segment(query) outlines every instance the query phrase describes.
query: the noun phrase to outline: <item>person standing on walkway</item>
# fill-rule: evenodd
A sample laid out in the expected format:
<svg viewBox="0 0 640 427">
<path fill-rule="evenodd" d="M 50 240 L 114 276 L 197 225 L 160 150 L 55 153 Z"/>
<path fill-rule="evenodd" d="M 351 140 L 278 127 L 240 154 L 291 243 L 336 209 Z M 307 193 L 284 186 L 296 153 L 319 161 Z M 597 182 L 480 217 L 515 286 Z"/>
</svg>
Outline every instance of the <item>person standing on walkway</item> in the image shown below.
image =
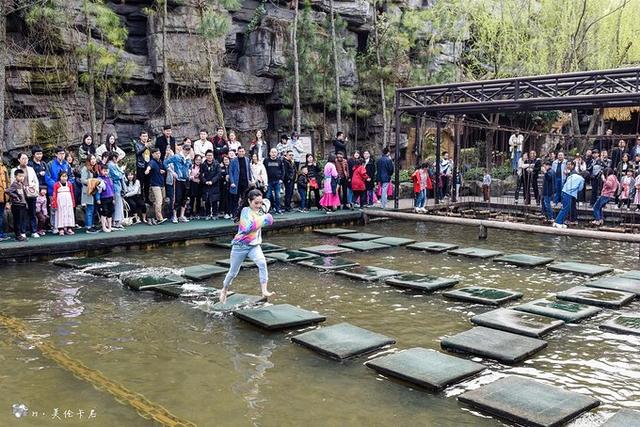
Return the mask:
<svg viewBox="0 0 640 427">
<path fill-rule="evenodd" d="M 557 154 L 557 159 L 553 161 L 552 166 L 552 170 L 554 174 L 554 201 L 557 206 L 561 202 L 562 192 L 563 187 L 567 174 L 568 174 L 566 170 L 567 165 L 567 161 L 564 157 L 564 153 L 562 151 Z"/>
<path fill-rule="evenodd" d="M 270 201 L 274 209 L 274 214 L 282 214 L 280 206 L 280 198 L 281 188 L 285 175 L 285 167 L 283 161 L 283 159 L 278 157 L 277 149 L 271 149 L 269 153 L 269 158 L 264 160 L 264 166 L 266 170 L 267 178 L 267 197 Z"/>
<path fill-rule="evenodd" d="M 365 206 L 368 207 L 372 206 L 374 202 L 374 191 L 375 185 L 376 169 L 375 160 L 367 149 L 363 153 L 364 164 L 368 178 L 366 182 L 366 201 Z"/>
<path fill-rule="evenodd" d="M 344 153 L 339 151 L 336 155 L 335 167 L 338 173 L 338 193 L 340 196 L 340 198 L 342 209 L 350 208 L 350 204 L 348 202 L 348 189 L 350 181 L 349 169 L 347 160 L 344 157 Z"/>
<path fill-rule="evenodd" d="M 172 134 L 172 126 L 168 125 L 163 126 L 163 131 L 162 135 L 157 136 L 155 140 L 155 147 L 159 149 L 161 153 L 161 160 L 164 161 L 166 154 L 167 148 L 169 148 L 175 152 L 176 148 L 176 141 Z M 113 149 L 109 151 L 114 151 Z"/>
<path fill-rule="evenodd" d="M 26 241 L 27 205 L 25 180 L 26 174 L 21 168 L 15 171 L 13 183 L 9 186 L 8 193 L 11 205 L 11 211 L 13 219 L 13 225 L 16 241 Z"/>
<path fill-rule="evenodd" d="M 255 263 L 258 268 L 261 293 L 263 297 L 270 297 L 276 293 L 268 291 L 268 273 L 266 260 L 260 245 L 262 244 L 261 231 L 262 227 L 272 225 L 274 221 L 273 216 L 264 210 L 263 205 L 262 193 L 258 189 L 254 189 L 248 192 L 247 197 L 244 201 L 238 225 L 238 231 L 231 243 L 230 267 L 226 276 L 223 282 L 223 287 L 220 293 L 220 303 L 225 304 L 226 302 L 228 290 L 237 275 L 244 260 L 248 257 Z"/>
<path fill-rule="evenodd" d="M 0 156 L 0 241 L 8 240 L 10 238 L 5 235 L 5 209 L 7 208 L 6 204 L 9 200 L 9 189 L 10 181 L 8 172 L 6 167 L 2 159 L 2 156 Z"/>
<path fill-rule="evenodd" d="M 293 151 L 290 150 L 285 153 L 283 160 L 284 168 L 284 176 L 283 180 L 284 190 L 284 212 L 286 213 L 291 211 L 291 206 L 293 195 L 297 168 L 294 160 L 295 156 Z"/>
<path fill-rule="evenodd" d="M 553 224 L 553 227 L 560 228 L 566 228 L 565 219 L 570 215 L 573 204 L 577 198 L 578 194 L 584 187 L 584 179 L 579 173 L 572 173 L 574 166 L 573 162 L 567 162 L 566 168 L 568 175 L 562 188 L 561 191 L 562 208 Z"/>
<path fill-rule="evenodd" d="M 446 197 L 450 195 L 450 187 L 453 167 L 452 162 L 449 158 L 449 152 L 443 152 L 443 157 L 441 161 L 440 169 L 442 184 L 442 192 L 441 196 Z"/>
<path fill-rule="evenodd" d="M 94 196 L 89 193 L 89 183 L 91 179 L 97 178 L 99 174 L 99 170 L 97 166 L 97 159 L 95 155 L 89 155 L 81 171 L 80 178 L 80 182 L 82 186 L 81 197 L 81 204 L 85 211 L 85 219 L 84 224 L 86 233 L 96 233 L 98 230 L 94 228 L 94 215 L 95 211 Z"/>
<path fill-rule="evenodd" d="M 336 138 L 333 142 L 334 150 L 334 154 L 336 155 L 340 152 L 342 152 L 345 157 L 347 154 L 347 148 L 345 135 L 342 131 L 338 131 L 336 134 Z"/>
<path fill-rule="evenodd" d="M 52 197 L 52 207 L 56 210 L 55 221 L 55 227 L 60 236 L 67 235 L 72 235 L 76 233 L 72 230 L 75 228 L 75 199 L 73 186 L 68 180 L 68 176 L 66 172 L 61 172 L 58 181 L 54 186 Z"/>
<path fill-rule="evenodd" d="M 206 157 L 200 168 L 200 179 L 202 187 L 202 191 L 204 200 L 205 214 L 205 220 L 217 220 L 218 214 L 218 205 L 220 197 L 220 193 L 221 185 L 220 186 L 221 175 L 220 164 L 215 160 L 213 151 L 211 150 L 206 152 Z"/>
<path fill-rule="evenodd" d="M 154 148 L 151 153 L 152 158 L 148 163 L 145 173 L 149 178 L 151 195 L 153 196 L 153 203 L 155 215 L 155 220 L 151 224 L 160 224 L 166 221 L 162 214 L 162 209 L 165 196 L 165 180 L 166 170 L 160 160 L 160 149 Z"/>
<path fill-rule="evenodd" d="M 321 209 L 320 200 L 320 192 L 319 188 L 322 183 L 322 177 L 323 175 L 318 166 L 314 156 L 311 154 L 307 154 L 306 159 L 305 165 L 307 169 L 308 175 L 308 187 L 309 187 L 306 199 L 307 206 L 310 211 L 311 205 L 311 193 L 314 197 L 314 204 L 319 211 Z"/>
<path fill-rule="evenodd" d="M 150 160 L 151 160 L 151 151 L 152 145 L 148 135 L 147 131 L 143 130 L 140 133 L 139 140 L 134 142 L 136 157 L 136 174 L 142 186 L 142 192 L 145 202 L 150 203 L 150 183 L 151 175 L 147 172 Z"/>
<path fill-rule="evenodd" d="M 553 197 L 554 185 L 554 175 L 552 171 L 551 161 L 545 160 L 542 166 L 543 177 L 542 198 L 542 210 L 545 216 L 548 221 L 554 221 L 554 212 L 551 206 L 551 201 Z"/>
<path fill-rule="evenodd" d="M 18 154 L 19 166 L 11 170 L 11 181 L 14 181 L 14 174 L 16 170 L 21 169 L 25 174 L 24 186 L 27 203 L 26 225 L 27 231 L 32 238 L 39 238 L 40 236 L 37 232 L 37 221 L 35 204 L 39 193 L 39 181 L 36 173 L 32 167 L 28 166 L 29 157 L 25 152 Z"/>
<path fill-rule="evenodd" d="M 381 158 L 377 161 L 376 167 L 377 173 L 377 180 L 380 184 L 381 188 L 381 201 L 380 199 L 381 206 L 384 210 L 386 208 L 388 196 L 388 190 L 394 171 L 394 166 L 393 162 L 390 157 L 389 152 L 389 148 L 385 147 L 383 150 L 383 154 Z"/>
<path fill-rule="evenodd" d="M 333 212 L 340 204 L 340 199 L 338 193 L 338 180 L 339 176 L 335 165 L 336 157 L 334 154 L 329 154 L 323 173 L 324 177 L 324 190 L 322 198 L 320 200 L 320 205 L 324 208 L 326 213 Z"/>
<path fill-rule="evenodd" d="M 231 210 L 233 218 L 237 218 L 239 213 L 239 203 L 240 199 L 247 190 L 251 182 L 253 182 L 250 161 L 245 155 L 245 150 L 241 145 L 237 152 L 237 157 L 235 157 L 231 160 L 229 168 L 230 188 L 230 192 L 233 196 L 231 204 Z"/>
<path fill-rule="evenodd" d="M 598 225 L 603 225 L 603 209 L 610 200 L 615 197 L 619 184 L 617 177 L 612 168 L 606 168 L 603 173 L 604 178 L 604 182 L 601 193 L 593 207 L 593 212 L 594 220 L 591 224 Z"/>
</svg>

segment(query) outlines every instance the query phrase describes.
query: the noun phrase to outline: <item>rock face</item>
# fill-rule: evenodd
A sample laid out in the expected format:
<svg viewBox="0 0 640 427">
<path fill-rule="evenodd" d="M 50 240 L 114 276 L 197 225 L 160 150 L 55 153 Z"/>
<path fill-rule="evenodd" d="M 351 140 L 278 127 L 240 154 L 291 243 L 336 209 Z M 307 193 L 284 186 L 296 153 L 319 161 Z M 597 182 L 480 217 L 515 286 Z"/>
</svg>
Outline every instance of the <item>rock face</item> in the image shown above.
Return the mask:
<svg viewBox="0 0 640 427">
<path fill-rule="evenodd" d="M 169 118 L 177 137 L 196 136 L 200 128 L 212 129 L 218 125 L 210 94 L 210 76 L 216 84 L 225 116 L 225 125 L 239 132 L 242 142 L 248 142 L 248 135 L 258 129 L 266 130 L 269 140 L 275 140 L 280 133 L 291 131 L 291 98 L 284 83 L 290 59 L 290 27 L 295 13 L 283 2 L 242 1 L 240 10 L 221 13 L 230 18 L 230 26 L 226 36 L 207 41 L 200 33 L 201 16 L 195 0 L 168 0 L 165 46 L 167 69 L 163 67 L 162 14 L 150 11 L 150 1 L 125 2 L 108 0 L 106 4 L 118 15 L 128 31 L 128 38 L 117 63 L 105 72 L 112 77 L 126 68 L 130 73 L 120 84 L 127 96 L 107 100 L 106 105 L 96 100 L 98 132 L 115 132 L 123 147 L 144 128 L 157 135 L 164 123 L 162 89 L 163 77 L 167 76 L 171 94 Z M 71 25 L 55 29 L 51 43 L 56 46 L 46 54 L 42 50 L 42 40 L 32 43 L 37 35 L 30 32 L 21 15 L 9 15 L 7 28 L 8 58 L 6 65 L 5 146 L 0 149 L 13 155 L 35 143 L 47 147 L 79 144 L 83 134 L 89 131 L 89 100 L 85 87 L 87 67 L 86 59 L 72 53 L 86 42 L 86 29 L 81 0 L 70 0 L 61 3 Z M 340 35 L 347 51 L 341 52 L 340 82 L 343 87 L 356 89 L 359 84 L 355 56 L 370 30 L 373 10 L 368 0 L 335 1 L 334 8 L 347 25 Z M 330 108 L 325 121 L 321 101 L 313 100 L 312 105 L 303 105 L 305 133 L 311 133 L 317 138 L 330 138 L 336 131 Z M 382 124 L 373 117 L 358 121 L 359 139 L 369 139 L 372 147 L 381 135 Z M 330 0 L 311 0 L 311 20 L 324 23 L 329 11 Z M 343 114 L 343 130 L 352 135 L 356 128 L 352 114 Z M 103 43 L 95 21 L 89 20 L 94 43 L 109 49 Z M 425 2 L 404 2 L 408 7 L 421 7 Z"/>
</svg>

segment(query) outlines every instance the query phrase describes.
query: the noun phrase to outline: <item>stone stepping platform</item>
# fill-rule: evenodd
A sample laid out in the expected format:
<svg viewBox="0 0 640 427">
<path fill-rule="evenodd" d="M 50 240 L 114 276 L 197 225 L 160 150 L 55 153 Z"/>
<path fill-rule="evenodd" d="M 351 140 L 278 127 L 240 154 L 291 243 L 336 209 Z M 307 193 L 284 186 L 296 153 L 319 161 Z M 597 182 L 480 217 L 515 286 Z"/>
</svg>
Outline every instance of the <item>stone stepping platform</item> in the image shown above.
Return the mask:
<svg viewBox="0 0 640 427">
<path fill-rule="evenodd" d="M 592 305 L 609 308 L 619 308 L 630 303 L 635 298 L 635 294 L 631 293 L 607 289 L 601 289 L 583 286 L 577 286 L 556 294 L 556 298 L 562 300 Z"/>
<path fill-rule="evenodd" d="M 388 345 L 395 344 L 394 339 L 378 333 L 347 323 L 341 323 L 327 327 L 323 327 L 294 336 L 292 341 L 333 359 L 341 360 L 369 353 Z"/>
<path fill-rule="evenodd" d="M 608 321 L 607 321 L 600 325 L 600 328 L 607 331 L 623 334 L 627 334 L 640 335 L 640 314 L 624 314 Z"/>
<path fill-rule="evenodd" d="M 457 383 L 486 369 L 484 365 L 442 353 L 434 350 L 416 347 L 393 354 L 373 359 L 364 364 L 381 374 L 408 382 L 433 391 L 440 391 L 449 385 Z"/>
<path fill-rule="evenodd" d="M 445 337 L 441 342 L 441 347 L 447 351 L 467 353 L 496 360 L 503 363 L 510 364 L 514 364 L 524 360 L 541 350 L 547 346 L 547 342 L 536 338 L 526 337 L 521 335 L 489 328 L 479 326 L 449 337 Z"/>
<path fill-rule="evenodd" d="M 396 247 L 410 244 L 417 242 L 413 239 L 396 237 L 384 237 L 372 240 L 372 242 Z"/>
<path fill-rule="evenodd" d="M 354 233 L 358 232 L 356 230 L 341 228 L 323 228 L 321 229 L 314 229 L 313 232 L 320 234 L 331 236 L 337 236 L 337 235 Z"/>
<path fill-rule="evenodd" d="M 595 307 L 572 302 L 562 301 L 553 301 L 546 299 L 539 299 L 513 307 L 516 310 L 560 319 L 568 323 L 578 322 L 584 319 L 600 313 L 603 309 Z"/>
<path fill-rule="evenodd" d="M 632 293 L 636 295 L 640 295 L 640 280 L 633 279 L 620 276 L 615 276 L 613 277 L 607 277 L 598 279 L 590 282 L 587 282 L 583 285 L 589 287 L 614 290 L 619 291 Z"/>
<path fill-rule="evenodd" d="M 268 330 L 278 330 L 303 326 L 314 324 L 325 321 L 326 317 L 310 311 L 287 304 L 280 304 L 276 305 L 264 306 L 260 307 L 233 311 L 234 316 L 250 323 Z"/>
<path fill-rule="evenodd" d="M 212 305 L 203 306 L 199 306 L 199 309 L 208 313 L 214 313 L 231 312 L 242 307 L 247 307 L 267 301 L 266 297 L 236 293 L 228 296 L 226 302 L 223 304 L 219 301 Z"/>
<path fill-rule="evenodd" d="M 507 376 L 489 384 L 463 394 L 458 397 L 460 401 L 480 410 L 520 425 L 528 426 L 553 427 L 563 425 L 584 412 L 597 407 L 600 403 L 597 399 L 579 393 L 568 391 L 530 379 L 517 376 Z"/>
<path fill-rule="evenodd" d="M 195 299 L 206 298 L 217 301 L 220 290 L 212 287 L 195 285 L 183 284 L 185 285 L 176 285 L 162 286 L 155 288 L 150 288 L 154 291 L 169 297 L 176 298 Z M 234 293 L 230 291 L 228 295 L 232 295 Z"/>
<path fill-rule="evenodd" d="M 408 249 L 424 251 L 434 253 L 442 253 L 454 249 L 458 248 L 458 245 L 438 242 L 425 241 L 427 242 L 421 242 L 410 244 L 406 246 Z"/>
<path fill-rule="evenodd" d="M 297 262 L 297 264 L 302 266 L 314 268 L 322 270 L 327 270 L 332 271 L 344 269 L 357 266 L 359 265 L 359 263 L 340 257 L 333 257 L 328 257 L 316 258 L 304 261 Z"/>
<path fill-rule="evenodd" d="M 128 263 L 119 263 L 119 264 L 108 266 L 97 266 L 95 267 L 91 266 L 85 271 L 89 274 L 105 277 L 117 277 L 121 275 L 121 274 L 133 272 L 144 268 L 144 266 L 138 264 Z"/>
<path fill-rule="evenodd" d="M 307 252 L 295 250 L 286 250 L 288 251 L 277 252 L 273 252 L 269 253 L 268 257 L 276 260 L 282 262 L 295 262 L 307 260 L 315 258 L 320 255 L 312 254 Z"/>
<path fill-rule="evenodd" d="M 492 250 L 472 247 L 468 248 L 462 248 L 450 250 L 447 252 L 449 255 L 460 256 L 464 256 L 474 258 L 486 259 L 498 256 L 503 255 L 503 253 L 499 251 Z"/>
<path fill-rule="evenodd" d="M 67 257 L 59 258 L 52 261 L 54 265 L 67 268 L 82 269 L 92 265 L 98 265 L 110 262 L 113 262 L 106 259 L 97 257 L 93 258 Z"/>
<path fill-rule="evenodd" d="M 257 265 L 251 260 L 247 257 L 241 264 L 241 268 L 257 268 Z M 231 263 L 230 259 L 221 259 L 215 261 L 217 265 L 218 264 L 227 268 L 227 269 L 230 267 Z M 270 265 L 276 262 L 276 260 L 269 257 L 265 257 L 267 266 L 268 265 Z"/>
<path fill-rule="evenodd" d="M 638 411 L 625 408 L 621 409 L 604 423 L 600 427 L 640 427 L 640 412 Z"/>
<path fill-rule="evenodd" d="M 508 332 L 519 334 L 535 338 L 539 338 L 552 331 L 564 325 L 565 321 L 535 314 L 503 308 L 499 308 L 482 314 L 476 315 L 471 318 L 471 322 L 477 325 L 502 330 Z"/>
<path fill-rule="evenodd" d="M 346 276 L 350 278 L 370 282 L 380 280 L 385 278 L 402 274 L 402 272 L 394 270 L 379 267 L 369 266 L 355 266 L 347 269 L 336 271 L 336 274 Z"/>
<path fill-rule="evenodd" d="M 358 232 L 356 233 L 350 233 L 339 235 L 338 236 L 338 237 L 354 241 L 360 241 L 371 240 L 381 238 L 385 236 L 369 233 L 364 233 Z"/>
<path fill-rule="evenodd" d="M 229 269 L 215 265 L 207 264 L 201 264 L 185 267 L 183 270 L 182 276 L 194 281 L 204 280 L 213 276 L 218 275 L 225 274 Z"/>
<path fill-rule="evenodd" d="M 550 263 L 555 260 L 552 258 L 536 256 L 525 254 L 509 254 L 507 255 L 501 256 L 493 259 L 495 260 L 492 261 L 514 265 L 521 267 L 533 267 L 545 265 Z"/>
<path fill-rule="evenodd" d="M 561 262 L 559 263 L 555 263 L 547 266 L 548 270 L 556 272 L 568 273 L 572 273 L 580 275 L 585 275 L 591 277 L 600 275 L 608 273 L 613 271 L 613 268 L 590 264 L 581 263 L 575 262 Z"/>
<path fill-rule="evenodd" d="M 432 292 L 440 289 L 449 288 L 455 286 L 459 281 L 458 279 L 444 278 L 429 275 L 406 273 L 398 276 L 387 278 L 384 282 L 391 286 L 426 292 Z"/>
<path fill-rule="evenodd" d="M 264 242 L 260 244 L 263 253 L 267 253 L 277 251 L 282 251 L 288 249 L 278 245 Z M 205 246 L 218 248 L 231 249 L 232 245 L 230 241 L 213 241 L 211 242 L 205 242 Z"/>
<path fill-rule="evenodd" d="M 338 246 L 332 245 L 318 245 L 314 246 L 301 248 L 298 250 L 302 251 L 322 256 L 328 256 L 337 255 L 345 253 L 353 252 L 353 249 L 343 248 Z"/>
<path fill-rule="evenodd" d="M 632 271 L 628 271 L 619 276 L 619 277 L 631 279 L 640 280 L 640 271 L 638 270 L 630 270 Z"/>
<path fill-rule="evenodd" d="M 522 297 L 524 293 L 487 287 L 471 286 L 444 292 L 443 291 L 443 296 L 451 299 L 488 305 L 498 306 L 502 304 Z"/>
<path fill-rule="evenodd" d="M 147 275 L 149 276 L 130 276 L 123 279 L 124 284 L 131 289 L 137 291 L 152 290 L 155 288 L 174 285 L 181 285 L 186 283 L 186 279 L 180 276 L 169 274 L 162 277 Z"/>
<path fill-rule="evenodd" d="M 354 241 L 352 242 L 341 243 L 337 245 L 344 248 L 352 249 L 358 251 L 367 251 L 379 249 L 388 249 L 392 247 L 385 244 L 377 243 L 370 241 Z"/>
</svg>

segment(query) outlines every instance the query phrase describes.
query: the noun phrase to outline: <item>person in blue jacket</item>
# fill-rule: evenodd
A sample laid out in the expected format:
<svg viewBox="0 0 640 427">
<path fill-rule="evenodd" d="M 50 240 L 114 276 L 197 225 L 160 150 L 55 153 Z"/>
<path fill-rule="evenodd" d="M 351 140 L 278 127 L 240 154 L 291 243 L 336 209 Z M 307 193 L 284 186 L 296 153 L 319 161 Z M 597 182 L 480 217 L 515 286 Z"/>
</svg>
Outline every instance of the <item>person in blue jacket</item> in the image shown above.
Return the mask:
<svg viewBox="0 0 640 427">
<path fill-rule="evenodd" d="M 45 179 L 48 189 L 48 194 L 52 195 L 54 185 L 58 182 L 58 178 L 63 171 L 68 175 L 68 181 L 73 187 L 75 184 L 75 179 L 72 168 L 66 160 L 66 155 L 64 147 L 56 147 L 55 152 L 55 158 L 48 163 Z M 51 208 L 51 214 L 50 223 L 55 225 L 55 210 Z"/>
<path fill-rule="evenodd" d="M 383 154 L 378 160 L 376 165 L 377 175 L 377 180 L 381 186 L 381 198 L 380 202 L 383 209 L 386 208 L 388 193 L 388 188 L 390 184 L 394 171 L 394 166 L 393 162 L 390 157 L 389 152 L 389 148 L 385 147 L 383 150 Z"/>
<path fill-rule="evenodd" d="M 574 174 L 573 170 L 575 166 L 573 162 L 567 162 L 566 169 L 568 175 L 562 188 L 562 208 L 553 224 L 553 227 L 560 228 L 567 228 L 566 224 L 564 224 L 566 217 L 570 214 L 573 203 L 577 198 L 578 194 L 584 187 L 584 178 L 576 172 Z"/>
<path fill-rule="evenodd" d="M 185 212 L 187 204 L 187 184 L 189 181 L 189 173 L 192 166 L 191 155 L 191 143 L 187 141 L 176 145 L 176 154 L 170 155 L 171 151 L 167 150 L 167 156 L 163 163 L 164 167 L 168 169 L 170 165 L 173 165 L 173 170 L 176 174 L 175 189 L 174 209 L 172 213 L 172 222 L 181 222 L 185 223 L 190 221 L 185 216 Z M 176 213 L 179 209 L 179 215 Z"/>
<path fill-rule="evenodd" d="M 238 148 L 237 156 L 231 160 L 229 168 L 230 192 L 233 196 L 231 209 L 234 220 L 238 218 L 239 210 L 239 200 L 249 188 L 250 183 L 253 181 L 249 159 L 245 155 L 245 150 L 242 146 Z"/>
</svg>

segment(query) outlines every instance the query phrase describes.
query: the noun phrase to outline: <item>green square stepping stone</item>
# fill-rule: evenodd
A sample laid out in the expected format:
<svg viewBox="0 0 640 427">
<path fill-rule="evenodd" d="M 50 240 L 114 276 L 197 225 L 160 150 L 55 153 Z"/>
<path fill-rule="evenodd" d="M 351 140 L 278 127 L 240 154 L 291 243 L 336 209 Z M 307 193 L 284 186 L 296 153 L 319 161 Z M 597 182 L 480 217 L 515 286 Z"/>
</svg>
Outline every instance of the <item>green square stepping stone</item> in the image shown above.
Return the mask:
<svg viewBox="0 0 640 427">
<path fill-rule="evenodd" d="M 384 236 L 376 234 L 357 232 L 359 233 L 350 233 L 339 235 L 338 236 L 338 237 L 350 240 L 357 241 L 371 240 L 380 238 L 384 237 Z"/>
<path fill-rule="evenodd" d="M 410 289 L 425 292 L 432 292 L 439 289 L 448 288 L 452 287 L 460 281 L 456 279 L 444 278 L 429 275 L 406 273 L 398 276 L 387 278 L 385 281 L 386 284 L 396 287 Z"/>
<path fill-rule="evenodd" d="M 555 260 L 552 258 L 536 256 L 525 254 L 509 254 L 495 258 L 494 258 L 493 262 L 499 262 L 503 263 L 510 264 L 522 267 L 533 267 L 545 265 L 550 263 Z"/>
<path fill-rule="evenodd" d="M 438 242 L 433 242 L 427 241 L 425 242 L 421 242 L 410 244 L 406 246 L 408 249 L 424 251 L 434 253 L 442 253 L 454 249 L 458 248 L 458 245 Z"/>
<path fill-rule="evenodd" d="M 635 294 L 631 293 L 607 289 L 601 289 L 583 286 L 577 286 L 556 294 L 556 298 L 563 300 L 592 305 L 610 308 L 619 308 L 624 305 L 628 304 L 635 298 Z"/>
<path fill-rule="evenodd" d="M 383 237 L 376 239 L 372 240 L 372 242 L 377 243 L 378 243 L 390 246 L 402 246 L 417 242 L 413 239 L 404 238 L 396 237 Z"/>
<path fill-rule="evenodd" d="M 470 247 L 471 248 L 463 248 L 455 249 L 448 251 L 448 254 L 458 256 L 464 256 L 472 258 L 476 258 L 485 259 L 493 257 L 502 255 L 502 252 L 486 249 Z"/>
<path fill-rule="evenodd" d="M 443 296 L 453 299 L 458 300 L 496 306 L 500 305 L 506 302 L 521 298 L 523 294 L 518 292 L 487 287 L 473 286 L 462 288 L 444 292 Z"/>
<path fill-rule="evenodd" d="M 308 252 L 322 256 L 329 256 L 341 254 L 350 252 L 354 252 L 352 249 L 344 248 L 338 246 L 332 245 L 318 245 L 315 246 L 300 248 L 300 251 Z"/>
<path fill-rule="evenodd" d="M 267 301 L 267 297 L 249 295 L 237 293 L 232 295 L 228 295 L 227 299 L 225 303 L 217 302 L 212 305 L 199 306 L 199 309 L 208 313 L 217 313 L 234 311 L 242 307 L 246 307 Z"/>
<path fill-rule="evenodd" d="M 296 262 L 311 259 L 318 257 L 318 255 L 302 251 L 294 250 L 286 250 L 288 251 L 271 252 L 268 256 L 273 259 L 277 261 L 286 262 Z"/>
<path fill-rule="evenodd" d="M 619 277 L 631 279 L 640 280 L 640 271 L 638 270 L 630 270 L 632 271 L 628 271 L 619 276 Z"/>
<path fill-rule="evenodd" d="M 595 398 L 549 385 L 527 378 L 516 376 L 507 376 L 489 384 L 463 394 L 458 397 L 460 401 L 480 410 L 512 422 L 526 426 L 554 427 L 563 425 L 584 412 L 598 406 L 600 402 Z"/>
<path fill-rule="evenodd" d="M 603 309 L 595 307 L 566 301 L 553 301 L 545 299 L 539 299 L 524 304 L 513 307 L 513 309 L 555 318 L 560 319 L 569 323 L 576 322 L 599 313 Z"/>
<path fill-rule="evenodd" d="M 212 287 L 189 284 L 185 284 L 183 285 L 176 285 L 162 286 L 155 288 L 150 288 L 156 292 L 174 298 L 186 298 L 190 299 L 207 298 L 215 300 L 217 302 L 220 290 Z M 230 291 L 228 295 L 233 294 Z"/>
<path fill-rule="evenodd" d="M 88 273 L 99 276 L 106 277 L 116 277 L 122 274 L 131 272 L 139 270 L 145 267 L 137 264 L 125 263 L 119 263 L 115 265 L 98 266 L 94 267 L 90 266 L 86 271 Z"/>
<path fill-rule="evenodd" d="M 392 270 L 379 267 L 369 266 L 357 266 L 346 269 L 337 271 L 336 270 L 336 274 L 346 276 L 355 279 L 365 281 L 374 281 L 382 279 L 388 277 L 403 274 L 399 271 Z"/>
<path fill-rule="evenodd" d="M 310 311 L 287 304 L 279 304 L 277 305 L 265 306 L 261 307 L 234 311 L 234 316 L 260 327 L 270 330 L 277 330 L 309 325 L 325 321 L 326 317 Z"/>
<path fill-rule="evenodd" d="M 575 262 L 562 262 L 556 263 L 546 266 L 548 270 L 556 272 L 571 273 L 588 276 L 592 277 L 608 273 L 613 271 L 613 268 L 590 264 L 581 263 Z"/>
<path fill-rule="evenodd" d="M 564 325 L 564 321 L 539 315 L 510 309 L 501 308 L 471 317 L 471 322 L 477 325 L 492 328 L 523 335 L 538 338 Z"/>
<path fill-rule="evenodd" d="M 261 248 L 264 254 L 265 253 L 288 250 L 285 247 L 270 243 L 265 243 L 264 241 L 261 245 Z"/>
<path fill-rule="evenodd" d="M 241 268 L 257 268 L 257 266 L 252 260 L 247 257 L 241 264 Z M 216 263 L 225 267 L 228 268 L 230 267 L 231 263 L 230 259 L 221 259 L 215 261 Z M 267 256 L 265 257 L 267 265 L 273 264 L 277 260 L 273 259 L 272 259 Z"/>
<path fill-rule="evenodd" d="M 384 244 L 379 243 L 375 243 L 372 241 L 352 241 L 354 242 L 339 243 L 338 246 L 359 251 L 366 251 L 380 249 L 389 249 L 391 246 Z"/>
<path fill-rule="evenodd" d="M 331 358 L 340 360 L 361 355 L 372 352 L 387 345 L 395 344 L 394 339 L 372 331 L 347 323 L 341 323 L 327 327 L 323 327 L 294 336 L 291 340 L 312 350 Z"/>
<path fill-rule="evenodd" d="M 610 418 L 603 424 L 599 427 L 640 427 L 640 412 L 634 410 L 623 408 L 618 411 L 615 415 Z"/>
<path fill-rule="evenodd" d="M 434 391 L 439 391 L 451 384 L 457 383 L 480 372 L 486 368 L 484 365 L 424 348 L 416 347 L 368 361 L 365 365 L 382 374 L 403 380 Z"/>
<path fill-rule="evenodd" d="M 159 287 L 184 284 L 187 280 L 177 275 L 170 274 L 162 277 L 149 275 L 147 276 L 128 276 L 123 279 L 123 283 L 128 287 L 134 290 L 139 291 L 148 290 Z"/>
<path fill-rule="evenodd" d="M 52 261 L 54 265 L 62 267 L 80 269 L 93 265 L 98 265 L 106 263 L 111 261 L 101 258 L 75 257 L 66 257 L 62 258 L 59 258 Z"/>
<path fill-rule="evenodd" d="M 322 257 L 298 262 L 298 265 L 315 268 L 317 269 L 334 271 L 357 266 L 360 265 L 356 262 L 340 257 Z"/>
<path fill-rule="evenodd" d="M 449 337 L 445 337 L 441 342 L 441 347 L 446 350 L 457 352 L 467 353 L 496 360 L 503 363 L 510 364 L 514 364 L 524 360 L 546 347 L 547 343 L 546 341 L 521 335 L 494 329 L 479 326 Z"/>
<path fill-rule="evenodd" d="M 632 293 L 636 295 L 640 295 L 640 280 L 633 279 L 620 276 L 616 276 L 612 277 L 606 277 L 598 279 L 594 281 L 584 283 L 585 286 L 597 288 L 608 289 Z"/>
<path fill-rule="evenodd" d="M 201 265 L 196 265 L 185 267 L 182 276 L 187 278 L 191 280 L 195 280 L 197 281 L 206 279 L 216 275 L 226 273 L 228 269 L 220 266 L 208 264 L 199 264 Z"/>
<path fill-rule="evenodd" d="M 600 325 L 601 329 L 617 333 L 623 334 L 627 334 L 640 335 L 640 314 L 624 314 L 608 321 Z"/>
<path fill-rule="evenodd" d="M 217 248 L 230 249 L 231 249 L 231 245 L 232 246 L 230 241 L 212 241 L 210 242 L 204 242 L 205 246 Z"/>
<path fill-rule="evenodd" d="M 316 233 L 322 234 L 324 235 L 335 236 L 343 234 L 355 233 L 357 232 L 356 230 L 341 228 L 324 228 L 320 229 L 314 229 L 313 231 Z"/>
</svg>

